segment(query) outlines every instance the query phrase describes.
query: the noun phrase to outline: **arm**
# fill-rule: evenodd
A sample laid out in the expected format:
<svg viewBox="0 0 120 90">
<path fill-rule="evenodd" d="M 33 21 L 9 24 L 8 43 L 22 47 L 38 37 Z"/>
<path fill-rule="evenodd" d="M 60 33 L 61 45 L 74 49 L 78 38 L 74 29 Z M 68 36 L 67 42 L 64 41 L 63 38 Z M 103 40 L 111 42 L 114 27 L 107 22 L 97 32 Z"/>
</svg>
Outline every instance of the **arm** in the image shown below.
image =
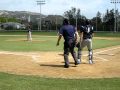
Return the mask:
<svg viewBox="0 0 120 90">
<path fill-rule="evenodd" d="M 62 37 L 61 33 L 58 38 L 56 46 L 59 46 L 59 43 Z"/>
<path fill-rule="evenodd" d="M 59 43 L 63 35 L 63 27 L 61 27 L 59 31 L 59 34 L 56 46 L 59 46 Z"/>
<path fill-rule="evenodd" d="M 75 35 L 75 40 L 77 44 L 77 42 L 78 37 L 77 36 L 78 32 L 76 30 Z"/>
<path fill-rule="evenodd" d="M 75 43 L 77 44 L 79 41 L 79 36 L 78 31 L 76 26 L 75 31 Z"/>
</svg>

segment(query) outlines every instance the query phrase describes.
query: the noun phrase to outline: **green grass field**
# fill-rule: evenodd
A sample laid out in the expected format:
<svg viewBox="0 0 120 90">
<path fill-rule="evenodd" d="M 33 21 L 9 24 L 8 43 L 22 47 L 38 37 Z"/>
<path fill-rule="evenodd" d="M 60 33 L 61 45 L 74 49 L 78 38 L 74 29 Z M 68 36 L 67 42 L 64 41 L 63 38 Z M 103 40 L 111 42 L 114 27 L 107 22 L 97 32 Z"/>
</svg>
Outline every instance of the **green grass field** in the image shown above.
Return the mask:
<svg viewBox="0 0 120 90">
<path fill-rule="evenodd" d="M 111 32 L 95 32 L 95 37 L 120 37 L 120 32 L 115 32 L 117 33 Z M 23 31 L 19 32 L 12 32 L 8 31 L 10 32 L 5 33 L 7 32 L 0 32 L 0 35 L 26 35 L 27 32 L 21 32 Z M 57 32 L 32 32 L 32 34 L 37 35 L 43 35 L 56 36 L 57 34 Z"/>
<path fill-rule="evenodd" d="M 0 72 L 0 90 L 120 90 L 120 78 L 112 78 L 94 79 L 61 79 L 47 78 L 36 76 L 30 76 L 14 75 Z M 0 32 L 0 35 L 24 35 L 22 36 L 0 36 L 0 50 L 7 51 L 25 51 L 25 52 L 29 51 L 33 52 L 34 51 L 62 51 L 63 49 L 63 39 L 61 42 L 59 47 L 56 47 L 56 43 L 57 39 L 56 37 L 47 37 L 43 35 L 56 36 L 56 32 L 48 32 L 50 33 L 44 32 L 45 33 L 39 32 L 33 32 L 33 42 L 29 42 L 25 41 L 26 39 L 26 33 L 24 32 L 10 32 L 8 33 L 4 32 Z M 93 41 L 93 45 L 94 49 L 102 48 L 111 46 L 120 45 L 120 41 L 116 40 L 97 39 L 94 39 Z M 110 34 L 112 33 L 96 33 L 95 37 L 96 36 L 107 37 L 115 37 L 120 38 L 120 33 Z"/>
<path fill-rule="evenodd" d="M 57 79 L 47 78 L 43 78 L 35 76 L 21 76 L 8 74 L 2 73 L 0 73 L 0 90 L 120 90 L 120 85 L 119 87 L 120 80 L 119 78 L 103 79 Z"/>
<path fill-rule="evenodd" d="M 13 51 L 62 51 L 63 49 L 63 40 L 61 40 L 60 45 L 61 46 L 56 47 L 57 37 L 46 37 L 49 36 L 57 36 L 56 32 L 33 32 L 32 38 L 33 36 L 33 42 L 30 42 L 26 41 L 27 39 L 26 33 L 24 32 L 11 32 L 7 33 L 3 32 L 1 33 L 0 34 L 1 35 L 9 35 L 7 36 L 0 36 L 0 50 Z M 116 40 L 112 40 L 100 39 L 93 39 L 93 49 L 96 49 L 103 48 L 111 46 L 120 45 L 120 42 Z M 111 37 L 115 37 L 115 35 L 118 39 L 118 33 L 114 34 L 111 34 L 110 32 Z M 105 34 L 101 34 L 102 38 L 103 36 L 104 35 L 105 38 L 106 34 Z M 95 37 L 100 35 L 98 32 Z M 18 35 L 16 36 L 12 36 L 13 35 Z M 18 36 L 21 35 L 23 36 Z M 10 34 L 11 36 L 9 36 Z M 107 35 L 108 37 L 108 34 Z"/>
</svg>

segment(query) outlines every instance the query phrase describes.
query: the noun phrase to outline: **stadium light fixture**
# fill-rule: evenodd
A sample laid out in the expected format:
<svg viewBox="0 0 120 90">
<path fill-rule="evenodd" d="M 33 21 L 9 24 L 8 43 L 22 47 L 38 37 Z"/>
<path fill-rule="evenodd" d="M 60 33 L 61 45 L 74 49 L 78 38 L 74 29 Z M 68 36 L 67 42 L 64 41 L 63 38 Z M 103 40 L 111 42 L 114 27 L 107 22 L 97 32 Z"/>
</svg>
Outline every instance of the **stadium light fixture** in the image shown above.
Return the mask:
<svg viewBox="0 0 120 90">
<path fill-rule="evenodd" d="M 117 21 L 116 8 L 116 4 L 119 4 L 120 2 L 120 0 L 111 0 L 111 2 L 109 3 L 115 4 L 114 15 L 115 20 L 114 25 L 114 32 L 118 31 L 116 30 L 117 28 Z"/>
<path fill-rule="evenodd" d="M 44 5 L 45 4 L 45 0 L 40 0 L 35 2 L 37 2 L 37 6 L 38 4 L 40 8 L 40 19 L 39 24 L 40 22 L 40 28 L 39 28 L 41 32 L 41 5 Z"/>
</svg>

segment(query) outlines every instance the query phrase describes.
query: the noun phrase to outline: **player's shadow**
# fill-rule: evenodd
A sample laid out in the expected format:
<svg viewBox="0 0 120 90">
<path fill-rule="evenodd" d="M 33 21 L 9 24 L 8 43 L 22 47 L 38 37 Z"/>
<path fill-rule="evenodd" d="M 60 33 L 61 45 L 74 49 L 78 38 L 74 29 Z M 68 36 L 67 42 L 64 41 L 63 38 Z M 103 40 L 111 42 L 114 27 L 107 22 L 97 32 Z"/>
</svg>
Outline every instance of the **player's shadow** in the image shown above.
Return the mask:
<svg viewBox="0 0 120 90">
<path fill-rule="evenodd" d="M 60 56 L 64 56 L 64 54 L 57 54 Z"/>
<path fill-rule="evenodd" d="M 59 65 L 47 64 L 40 64 L 40 66 L 47 67 L 63 67 L 63 65 Z"/>
</svg>

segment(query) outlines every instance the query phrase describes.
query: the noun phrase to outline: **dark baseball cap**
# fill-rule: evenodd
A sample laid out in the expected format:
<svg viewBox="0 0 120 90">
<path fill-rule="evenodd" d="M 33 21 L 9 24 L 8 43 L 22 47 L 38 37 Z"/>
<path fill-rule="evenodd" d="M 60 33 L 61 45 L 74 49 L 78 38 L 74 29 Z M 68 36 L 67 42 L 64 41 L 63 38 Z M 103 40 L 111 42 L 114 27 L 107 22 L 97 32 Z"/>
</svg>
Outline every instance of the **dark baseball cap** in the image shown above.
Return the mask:
<svg viewBox="0 0 120 90">
<path fill-rule="evenodd" d="M 86 20 L 85 23 L 87 25 L 88 25 L 92 22 L 90 20 Z"/>
<path fill-rule="evenodd" d="M 68 25 L 69 24 L 69 20 L 65 18 L 63 21 L 63 25 Z"/>
</svg>

